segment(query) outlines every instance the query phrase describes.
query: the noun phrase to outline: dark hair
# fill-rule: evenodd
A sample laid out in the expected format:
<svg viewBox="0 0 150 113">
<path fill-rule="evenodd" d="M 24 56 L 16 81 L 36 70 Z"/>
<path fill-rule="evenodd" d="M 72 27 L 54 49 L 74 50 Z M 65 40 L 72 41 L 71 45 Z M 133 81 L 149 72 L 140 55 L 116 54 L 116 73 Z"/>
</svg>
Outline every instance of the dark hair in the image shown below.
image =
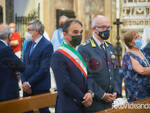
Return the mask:
<svg viewBox="0 0 150 113">
<path fill-rule="evenodd" d="M 63 32 L 66 32 L 67 34 L 68 30 L 68 29 L 72 22 L 80 24 L 82 27 L 82 23 L 78 20 L 74 19 L 69 19 L 63 24 L 62 28 Z"/>
<path fill-rule="evenodd" d="M 129 43 L 132 42 L 132 41 L 134 37 L 138 32 L 134 31 L 128 31 L 124 34 L 123 38 L 124 42 L 125 43 L 127 47 L 131 49 L 132 47 L 132 45 L 131 47 Z"/>
</svg>

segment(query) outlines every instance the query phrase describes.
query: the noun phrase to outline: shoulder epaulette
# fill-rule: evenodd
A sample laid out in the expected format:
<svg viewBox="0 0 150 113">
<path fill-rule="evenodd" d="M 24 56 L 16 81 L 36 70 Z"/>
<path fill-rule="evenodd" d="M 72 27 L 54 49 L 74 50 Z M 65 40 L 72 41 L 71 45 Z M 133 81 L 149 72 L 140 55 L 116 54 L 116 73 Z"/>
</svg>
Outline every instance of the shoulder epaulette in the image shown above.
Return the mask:
<svg viewBox="0 0 150 113">
<path fill-rule="evenodd" d="M 82 46 L 85 46 L 91 42 L 89 40 L 85 40 L 87 41 L 81 43 Z"/>
<path fill-rule="evenodd" d="M 112 45 L 110 42 L 105 41 L 105 44 L 108 48 L 111 44 Z"/>
<path fill-rule="evenodd" d="M 96 45 L 93 39 L 90 39 L 90 40 L 92 47 L 96 47 Z"/>
</svg>

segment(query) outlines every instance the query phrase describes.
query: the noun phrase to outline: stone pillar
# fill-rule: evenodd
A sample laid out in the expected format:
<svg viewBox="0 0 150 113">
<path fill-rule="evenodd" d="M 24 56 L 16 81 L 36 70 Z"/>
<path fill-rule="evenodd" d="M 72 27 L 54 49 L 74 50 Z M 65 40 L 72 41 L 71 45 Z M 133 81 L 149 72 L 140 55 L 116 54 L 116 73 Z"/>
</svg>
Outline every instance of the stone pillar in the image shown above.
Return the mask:
<svg viewBox="0 0 150 113">
<path fill-rule="evenodd" d="M 6 23 L 6 9 L 5 4 L 5 0 L 0 0 L 0 5 L 3 9 L 3 23 Z"/>
<path fill-rule="evenodd" d="M 6 23 L 9 24 L 10 22 L 14 22 L 14 0 L 4 0 L 6 1 L 5 4 L 6 10 L 5 8 L 6 14 Z"/>
<path fill-rule="evenodd" d="M 55 11 L 54 12 L 53 0 L 43 0 L 43 5 L 44 3 L 43 10 L 43 23 L 45 27 L 45 31 L 49 34 L 50 40 L 51 40 L 52 35 L 55 28 L 54 19 L 56 18 L 53 16 Z"/>
<path fill-rule="evenodd" d="M 80 20 L 82 22 L 83 26 L 83 31 L 82 38 L 83 36 L 82 41 L 85 41 L 85 30 L 84 32 L 85 26 L 85 21 L 84 16 L 85 18 L 84 13 L 84 3 L 83 2 L 85 1 L 81 0 L 74 0 L 74 4 L 73 2 L 74 6 L 74 11 L 76 15 L 76 19 Z"/>
</svg>

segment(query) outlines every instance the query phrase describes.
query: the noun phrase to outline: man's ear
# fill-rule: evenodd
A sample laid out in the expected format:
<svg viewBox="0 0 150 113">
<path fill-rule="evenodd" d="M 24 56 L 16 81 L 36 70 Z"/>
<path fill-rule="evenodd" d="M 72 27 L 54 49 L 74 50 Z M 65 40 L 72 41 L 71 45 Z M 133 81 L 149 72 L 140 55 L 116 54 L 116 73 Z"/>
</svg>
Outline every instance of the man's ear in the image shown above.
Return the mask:
<svg viewBox="0 0 150 113">
<path fill-rule="evenodd" d="M 97 35 L 98 34 L 98 30 L 97 32 L 96 27 L 93 27 L 91 28 L 93 32 L 94 31 Z"/>
<path fill-rule="evenodd" d="M 94 27 L 91 28 L 93 31 L 97 29 Z"/>
<path fill-rule="evenodd" d="M 35 31 L 38 33 L 40 32 L 36 29 Z"/>
<path fill-rule="evenodd" d="M 68 34 L 65 32 L 63 32 L 64 37 Z"/>
<path fill-rule="evenodd" d="M 63 32 L 64 38 L 66 40 L 68 40 L 68 36 L 66 32 Z"/>
</svg>

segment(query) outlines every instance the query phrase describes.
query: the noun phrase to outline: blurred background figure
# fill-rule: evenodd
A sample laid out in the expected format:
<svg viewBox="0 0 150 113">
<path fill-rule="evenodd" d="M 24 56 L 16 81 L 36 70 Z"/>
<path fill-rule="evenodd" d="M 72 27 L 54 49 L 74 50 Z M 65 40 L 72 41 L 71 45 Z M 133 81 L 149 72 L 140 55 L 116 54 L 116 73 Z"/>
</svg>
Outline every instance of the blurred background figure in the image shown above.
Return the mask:
<svg viewBox="0 0 150 113">
<path fill-rule="evenodd" d="M 12 35 L 10 43 L 10 46 L 13 50 L 15 54 L 18 58 L 21 58 L 21 39 L 20 34 L 16 32 L 16 24 L 14 23 L 10 23 L 9 25 Z"/>
<path fill-rule="evenodd" d="M 4 101 L 17 98 L 19 97 L 19 93 L 18 84 L 17 76 L 16 72 L 21 71 L 19 72 L 23 72 L 25 68 L 25 67 L 22 61 L 17 57 L 9 46 L 10 38 L 11 34 L 9 26 L 4 24 L 1 24 L 0 27 L 0 79 L 0 101 Z"/>
<path fill-rule="evenodd" d="M 124 77 L 125 86 L 126 96 L 128 101 L 130 102 L 145 98 L 149 96 L 150 96 L 149 89 L 150 91 L 150 78 L 149 80 L 150 72 L 150 65 L 148 61 L 148 58 L 145 53 L 141 50 L 140 49 L 142 45 L 142 41 L 140 36 L 139 35 L 136 31 L 130 31 L 126 32 L 123 38 L 124 40 L 124 42 L 128 48 L 128 49 L 124 55 L 122 61 L 122 73 Z"/>
<path fill-rule="evenodd" d="M 61 16 L 59 19 L 59 28 L 54 31 L 52 38 L 52 42 L 54 50 L 54 51 L 59 47 L 61 47 L 59 46 L 63 43 L 64 39 L 64 36 L 62 31 L 62 27 L 65 22 L 67 21 L 68 17 L 64 16 Z"/>
<path fill-rule="evenodd" d="M 150 27 L 146 27 L 143 32 L 142 41 L 142 46 L 143 50 L 148 56 L 150 59 Z"/>
</svg>

